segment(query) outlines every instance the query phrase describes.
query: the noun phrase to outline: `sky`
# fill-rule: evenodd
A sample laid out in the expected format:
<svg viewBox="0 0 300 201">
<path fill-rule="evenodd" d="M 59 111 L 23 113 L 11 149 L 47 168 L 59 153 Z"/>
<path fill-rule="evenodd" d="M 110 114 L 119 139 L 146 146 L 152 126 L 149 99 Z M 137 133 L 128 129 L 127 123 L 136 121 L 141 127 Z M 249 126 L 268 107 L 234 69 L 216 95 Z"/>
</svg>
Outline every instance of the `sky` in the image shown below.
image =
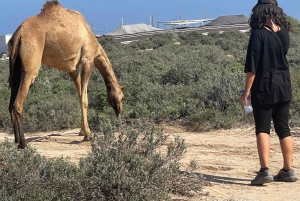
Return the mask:
<svg viewBox="0 0 300 201">
<path fill-rule="evenodd" d="M 226 15 L 238 15 L 242 14 L 250 17 L 252 7 L 256 4 L 257 0 L 105 0 L 59 0 L 60 4 L 64 7 L 72 10 L 76 10 L 83 14 L 90 26 L 94 28 L 95 34 L 104 34 L 113 31 L 123 24 L 125 25 L 141 23 L 150 24 L 150 15 L 153 15 L 154 27 L 165 28 L 162 24 L 156 23 L 163 21 L 181 20 L 211 19 Z M 46 0 L 1 0 L 0 6 L 1 10 L 0 27 L 0 35 L 12 34 L 24 20 L 39 13 Z M 287 15 L 295 18 L 300 21 L 300 0 L 277 0 L 279 5 Z"/>
</svg>

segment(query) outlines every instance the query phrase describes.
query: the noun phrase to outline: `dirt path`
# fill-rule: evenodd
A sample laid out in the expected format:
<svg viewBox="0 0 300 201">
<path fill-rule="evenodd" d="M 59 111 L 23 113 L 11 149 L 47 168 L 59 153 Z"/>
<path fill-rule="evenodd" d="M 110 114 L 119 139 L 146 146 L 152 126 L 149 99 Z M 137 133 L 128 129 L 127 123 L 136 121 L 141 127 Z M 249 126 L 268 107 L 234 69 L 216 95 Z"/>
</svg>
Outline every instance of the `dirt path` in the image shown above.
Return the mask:
<svg viewBox="0 0 300 201">
<path fill-rule="evenodd" d="M 188 165 L 190 160 L 195 159 L 198 163 L 198 167 L 197 172 L 204 174 L 209 184 L 202 189 L 207 196 L 188 198 L 178 197 L 177 200 L 187 200 L 192 201 L 197 200 L 248 201 L 266 201 L 270 200 L 274 201 L 291 200 L 295 201 L 300 200 L 300 181 L 293 183 L 274 182 L 261 187 L 249 186 L 250 180 L 255 177 L 255 173 L 259 168 L 259 162 L 257 157 L 255 136 L 253 128 L 243 129 L 222 130 L 202 133 L 188 132 L 183 129 L 174 127 L 166 127 L 165 132 L 171 135 L 179 135 L 184 138 L 188 146 L 188 150 L 182 162 Z M 77 163 L 80 158 L 85 156 L 90 150 L 90 146 L 89 142 L 82 142 L 82 137 L 78 135 L 79 129 L 69 131 L 65 131 L 33 134 L 27 136 L 30 145 L 37 148 L 38 152 L 48 157 L 56 157 L 61 156 L 65 157 L 72 162 Z M 276 174 L 282 166 L 282 159 L 278 140 L 275 134 L 271 132 L 271 165 L 270 169 L 272 174 Z M 300 133 L 299 129 L 294 129 L 294 169 L 300 178 Z M 11 135 L 0 133 L 0 142 L 6 137 L 13 139 Z M 61 136 L 48 136 L 52 134 L 60 134 Z"/>
</svg>

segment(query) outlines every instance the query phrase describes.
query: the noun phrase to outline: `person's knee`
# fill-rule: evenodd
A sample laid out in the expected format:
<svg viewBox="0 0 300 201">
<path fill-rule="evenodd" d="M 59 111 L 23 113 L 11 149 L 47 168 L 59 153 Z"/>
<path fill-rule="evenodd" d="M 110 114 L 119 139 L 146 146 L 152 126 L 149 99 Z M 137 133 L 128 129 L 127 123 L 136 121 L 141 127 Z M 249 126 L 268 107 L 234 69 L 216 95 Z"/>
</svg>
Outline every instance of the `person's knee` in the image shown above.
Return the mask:
<svg viewBox="0 0 300 201">
<path fill-rule="evenodd" d="M 277 134 L 280 140 L 285 138 L 291 136 L 290 129 L 289 128 L 287 129 L 278 129 L 274 131 L 277 133 Z"/>
<path fill-rule="evenodd" d="M 270 135 L 270 130 L 266 129 L 258 129 L 260 130 L 256 130 L 256 136 L 260 134 L 261 133 L 267 134 Z"/>
</svg>

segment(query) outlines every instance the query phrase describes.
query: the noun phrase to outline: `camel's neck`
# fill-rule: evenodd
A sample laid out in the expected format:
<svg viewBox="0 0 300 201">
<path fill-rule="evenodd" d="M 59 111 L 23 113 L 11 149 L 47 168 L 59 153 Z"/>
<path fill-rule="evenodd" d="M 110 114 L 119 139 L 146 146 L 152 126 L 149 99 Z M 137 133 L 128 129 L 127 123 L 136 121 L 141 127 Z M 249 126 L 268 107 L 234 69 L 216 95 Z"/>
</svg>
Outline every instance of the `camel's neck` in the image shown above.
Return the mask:
<svg viewBox="0 0 300 201">
<path fill-rule="evenodd" d="M 113 89 L 121 87 L 120 86 L 116 77 L 113 71 L 111 65 L 109 69 L 112 69 L 108 71 L 104 71 L 104 73 L 100 71 L 101 74 L 103 78 L 105 83 L 108 90 Z"/>
<path fill-rule="evenodd" d="M 95 58 L 95 66 L 98 70 L 102 76 L 104 80 L 107 87 L 116 88 L 120 87 L 120 86 L 117 79 L 115 75 L 111 64 L 106 54 L 102 48 L 101 46 L 100 48 L 100 54 L 99 56 Z"/>
</svg>

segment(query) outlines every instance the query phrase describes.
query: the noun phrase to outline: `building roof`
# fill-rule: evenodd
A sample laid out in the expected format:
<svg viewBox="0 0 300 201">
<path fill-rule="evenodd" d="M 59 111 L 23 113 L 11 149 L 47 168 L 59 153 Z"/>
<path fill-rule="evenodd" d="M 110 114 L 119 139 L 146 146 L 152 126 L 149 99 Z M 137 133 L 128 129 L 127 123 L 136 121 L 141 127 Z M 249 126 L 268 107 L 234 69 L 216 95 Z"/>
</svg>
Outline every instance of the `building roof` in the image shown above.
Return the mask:
<svg viewBox="0 0 300 201">
<path fill-rule="evenodd" d="M 174 27 L 179 26 L 186 26 L 198 24 L 201 26 L 203 26 L 204 23 L 210 22 L 214 20 L 215 19 L 201 19 L 199 20 L 182 20 L 170 21 L 166 21 L 156 22 L 159 24 L 161 23 L 165 25 L 165 26 L 168 25 L 174 28 Z"/>
<path fill-rule="evenodd" d="M 211 22 L 205 25 L 208 26 L 213 26 L 226 25 L 243 24 L 248 24 L 248 22 L 249 18 L 244 15 L 230 15 L 226 16 L 220 16 Z"/>
<path fill-rule="evenodd" d="M 153 31 L 162 30 L 145 24 L 141 23 L 140 24 L 122 25 L 120 27 L 113 31 L 109 33 L 105 34 L 106 35 L 117 35 L 132 34 L 137 33 L 151 31 Z"/>
</svg>

